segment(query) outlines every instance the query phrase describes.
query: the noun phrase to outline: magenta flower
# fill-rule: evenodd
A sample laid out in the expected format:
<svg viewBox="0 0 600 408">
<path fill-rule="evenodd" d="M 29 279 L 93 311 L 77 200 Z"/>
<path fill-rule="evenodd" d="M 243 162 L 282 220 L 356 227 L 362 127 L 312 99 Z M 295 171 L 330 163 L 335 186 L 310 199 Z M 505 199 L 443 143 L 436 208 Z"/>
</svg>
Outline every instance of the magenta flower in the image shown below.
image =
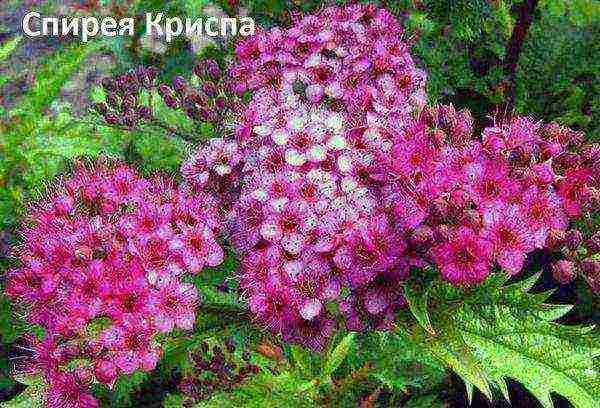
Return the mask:
<svg viewBox="0 0 600 408">
<path fill-rule="evenodd" d="M 131 374 L 138 369 L 146 371 L 151 371 L 155 366 L 159 359 L 161 353 L 159 348 L 154 342 L 152 338 L 155 332 L 153 327 L 150 322 L 136 319 L 135 317 L 131 316 L 102 332 L 101 337 L 103 344 L 114 356 L 115 365 L 125 374 Z"/>
<path fill-rule="evenodd" d="M 130 374 L 137 370 L 153 370 L 161 354 L 161 346 L 155 336 L 160 332 L 170 332 L 175 326 L 191 330 L 195 319 L 196 290 L 180 280 L 185 272 L 198 273 L 204 265 L 216 266 L 223 258 L 223 252 L 215 236 L 220 226 L 220 219 L 215 200 L 205 194 L 197 194 L 159 178 L 144 180 L 132 170 L 120 164 L 103 162 L 92 166 L 77 165 L 71 177 L 56 185 L 51 196 L 32 208 L 22 234 L 22 244 L 16 252 L 21 266 L 8 272 L 6 291 L 27 313 L 27 321 L 44 327 L 47 338 L 40 343 L 32 340 L 37 356 L 36 370 L 42 374 L 51 387 L 48 397 L 53 406 L 96 406 L 86 387 L 94 380 L 111 385 L 120 374 Z M 92 367 L 70 367 L 69 362 L 80 359 L 90 360 Z M 99 336 L 91 329 L 99 320 L 104 322 Z M 70 347 L 76 342 L 89 347 Z"/>
<path fill-rule="evenodd" d="M 593 183 L 594 178 L 590 170 L 584 169 L 580 169 L 576 170 L 570 170 L 565 174 L 565 178 L 560 183 L 558 187 L 558 194 L 564 201 L 565 210 L 569 216 L 574 217 L 581 215 L 582 209 L 588 204 L 591 197 L 590 185 Z"/>
<path fill-rule="evenodd" d="M 170 248 L 181 256 L 184 264 L 190 272 L 197 273 L 201 271 L 204 266 L 215 266 L 221 263 L 224 258 L 224 252 L 215 238 L 214 233 L 211 229 L 199 224 L 193 227 L 181 227 L 181 238 L 172 240 L 170 244 Z"/>
<path fill-rule="evenodd" d="M 167 333 L 171 331 L 175 326 L 185 330 L 191 330 L 195 322 L 195 308 L 198 298 L 198 294 L 194 285 L 173 281 L 158 287 L 156 311 L 154 322 L 158 330 Z"/>
<path fill-rule="evenodd" d="M 485 228 L 483 234 L 493 245 L 496 262 L 507 272 L 512 275 L 517 274 L 522 268 L 526 254 L 531 251 L 536 247 L 536 238 L 531 230 L 528 228 L 527 223 L 521 216 L 520 210 L 518 206 L 497 203 L 486 209 L 483 216 Z"/>
<path fill-rule="evenodd" d="M 403 252 L 405 245 L 390 229 L 387 222 L 382 216 L 373 221 L 365 230 L 359 231 L 347 238 L 345 243 L 337 250 L 334 257 L 334 261 L 337 267 L 347 272 L 348 283 L 351 288 L 355 288 L 367 283 L 374 278 L 377 274 L 385 271 L 393 267 L 397 261 L 399 255 Z"/>
<path fill-rule="evenodd" d="M 547 238 L 551 230 L 565 230 L 568 226 L 568 218 L 563 208 L 562 201 L 553 190 L 545 191 L 533 186 L 523 193 L 522 200 L 522 218 L 526 221 L 531 232 L 534 234 L 536 247 L 541 248 L 545 245 Z"/>
<path fill-rule="evenodd" d="M 448 241 L 433 248 L 431 252 L 435 261 L 439 266 L 442 277 L 450 282 L 461 285 L 470 285 L 478 283 L 484 280 L 490 273 L 492 257 L 492 244 L 470 228 L 460 227 L 448 236 Z"/>
<path fill-rule="evenodd" d="M 46 379 L 49 385 L 45 395 L 45 403 L 50 407 L 81 408 L 95 408 L 100 407 L 99 402 L 93 397 L 89 391 L 88 384 L 85 383 L 75 375 L 70 373 L 67 374 L 58 372 L 53 374 Z"/>
<path fill-rule="evenodd" d="M 281 241 L 282 247 L 287 251 L 294 254 L 298 254 L 304 247 L 306 243 L 306 236 L 309 227 L 312 221 L 311 212 L 308 208 L 296 202 L 291 202 L 283 205 L 283 208 L 279 211 L 275 210 L 271 214 L 261 226 L 260 229 L 262 237 L 272 242 L 276 240 Z"/>
</svg>

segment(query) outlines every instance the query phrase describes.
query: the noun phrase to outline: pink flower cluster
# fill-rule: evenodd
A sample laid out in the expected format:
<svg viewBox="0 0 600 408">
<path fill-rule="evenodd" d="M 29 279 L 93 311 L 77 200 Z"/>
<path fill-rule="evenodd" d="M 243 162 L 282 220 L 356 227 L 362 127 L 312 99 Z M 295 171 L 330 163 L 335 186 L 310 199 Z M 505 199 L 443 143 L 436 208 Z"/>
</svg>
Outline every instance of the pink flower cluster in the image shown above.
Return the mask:
<svg viewBox="0 0 600 408">
<path fill-rule="evenodd" d="M 516 118 L 485 129 L 481 135 L 474 135 L 471 114 L 446 105 L 424 109 L 424 74 L 415 68 L 406 45 L 399 40 L 402 30 L 388 12 L 363 5 L 328 8 L 316 15 L 305 17 L 292 27 L 261 33 L 238 46 L 239 63 L 231 68 L 231 75 L 238 80 L 238 91 L 252 90 L 252 97 L 237 126 L 235 140 L 218 139 L 200 150 L 183 168 L 187 178 L 204 186 L 226 185 L 237 197 L 233 204 L 225 199 L 229 237 L 241 256 L 240 286 L 259 323 L 288 340 L 320 349 L 336 324 L 335 309 L 341 313 L 349 330 L 388 329 L 393 325 L 395 313 L 405 305 L 401 284 L 411 273 L 435 264 L 443 278 L 457 285 L 470 286 L 483 281 L 497 266 L 512 275 L 521 271 L 526 255 L 537 248 L 553 246 L 564 233 L 571 218 L 577 217 L 598 199 L 598 155 L 589 154 L 597 147 L 582 148 L 582 135 L 554 124 L 544 125 L 529 118 Z"/>
<path fill-rule="evenodd" d="M 144 179 L 125 165 L 107 162 L 93 166 L 78 165 L 72 177 L 57 184 L 48 199 L 31 209 L 22 232 L 23 245 L 16 250 L 21 266 L 8 272 L 6 293 L 26 310 L 28 322 L 43 327 L 46 338 L 34 342 L 36 370 L 42 372 L 50 390 L 47 396 L 49 406 L 95 406 L 85 390 L 90 383 L 97 382 L 112 386 L 120 374 L 130 374 L 137 370 L 152 371 L 161 355 L 159 334 L 171 332 L 175 328 L 189 330 L 193 328 L 198 294 L 194 286 L 182 279 L 185 272 L 199 273 L 205 265 L 214 266 L 222 261 L 224 254 L 215 236 L 220 223 L 215 201 L 209 196 L 192 195 L 164 179 Z"/>
<path fill-rule="evenodd" d="M 305 16 L 288 29 L 276 28 L 260 33 L 238 44 L 235 51 L 239 61 L 230 68 L 230 75 L 235 82 L 236 92 L 266 90 L 280 94 L 285 97 L 301 89 L 303 99 L 310 103 L 326 105 L 331 109 L 345 112 L 352 122 L 380 122 L 384 116 L 390 119 L 386 124 L 401 124 L 404 118 L 426 103 L 425 87 L 426 73 L 416 68 L 407 43 L 402 40 L 403 28 L 392 14 L 384 9 L 378 9 L 371 5 L 354 4 L 341 7 L 329 7 L 314 15 Z"/>
</svg>

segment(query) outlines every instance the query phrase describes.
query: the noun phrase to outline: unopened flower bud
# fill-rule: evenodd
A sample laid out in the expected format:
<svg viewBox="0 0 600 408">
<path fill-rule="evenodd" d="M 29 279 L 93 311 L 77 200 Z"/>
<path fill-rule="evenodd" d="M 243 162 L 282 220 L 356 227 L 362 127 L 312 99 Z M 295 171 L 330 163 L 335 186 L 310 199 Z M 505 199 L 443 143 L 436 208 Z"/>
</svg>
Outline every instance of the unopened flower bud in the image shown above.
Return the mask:
<svg viewBox="0 0 600 408">
<path fill-rule="evenodd" d="M 588 251 L 591 254 L 599 253 L 600 251 L 600 231 L 594 233 L 586 242 L 585 244 Z"/>
<path fill-rule="evenodd" d="M 208 76 L 212 78 L 217 80 L 221 77 L 222 73 L 219 67 L 216 64 L 208 67 L 207 68 L 207 72 Z"/>
<path fill-rule="evenodd" d="M 116 85 L 114 80 L 111 78 L 107 78 L 109 77 L 102 79 L 101 84 L 105 91 L 113 91 L 116 89 Z"/>
<path fill-rule="evenodd" d="M 572 230 L 568 231 L 565 237 L 565 243 L 568 248 L 572 250 L 574 250 L 578 248 L 583 242 L 583 237 L 582 233 L 578 230 L 573 229 L 575 230 Z"/>
<path fill-rule="evenodd" d="M 215 84 L 209 81 L 207 81 L 202 84 L 202 90 L 207 96 L 212 97 L 216 96 L 217 92 L 217 88 L 216 88 Z"/>
<path fill-rule="evenodd" d="M 126 88 L 126 81 L 122 78 L 117 78 L 115 81 L 115 91 L 120 94 L 124 93 Z"/>
<path fill-rule="evenodd" d="M 215 105 L 216 109 L 220 110 L 220 111 L 224 110 L 227 106 L 227 100 L 223 97 L 219 97 L 215 99 Z"/>
<path fill-rule="evenodd" d="M 177 109 L 178 105 L 177 101 L 173 96 L 169 95 L 163 95 L 163 99 L 165 103 L 169 108 L 173 109 Z"/>
<path fill-rule="evenodd" d="M 188 100 L 193 104 L 199 105 L 200 107 L 204 107 L 208 105 L 208 100 L 205 96 L 200 94 L 196 92 L 194 92 L 189 95 L 188 96 Z"/>
<path fill-rule="evenodd" d="M 592 290 L 595 294 L 600 294 L 600 261 L 589 258 L 580 263 L 581 272 L 583 276 L 590 286 Z"/>
<path fill-rule="evenodd" d="M 554 279 L 562 284 L 566 284 L 572 281 L 575 277 L 575 273 L 574 262 L 567 260 L 561 260 L 556 262 L 552 266 L 552 272 Z"/>
<path fill-rule="evenodd" d="M 140 106 L 137 110 L 137 115 L 141 118 L 145 120 L 151 120 L 152 118 L 152 112 L 150 108 L 146 106 Z"/>
<path fill-rule="evenodd" d="M 172 96 L 172 91 L 170 87 L 164 84 L 160 84 L 158 88 L 158 91 L 161 96 Z"/>
<path fill-rule="evenodd" d="M 106 123 L 110 125 L 114 125 L 118 124 L 119 121 L 116 115 L 112 113 L 107 113 L 104 117 Z"/>
<path fill-rule="evenodd" d="M 135 69 L 135 75 L 137 79 L 137 80 L 141 81 L 145 79 L 147 76 L 147 70 L 142 66 L 140 66 Z"/>
<path fill-rule="evenodd" d="M 154 67 L 149 67 L 146 69 L 146 73 L 150 80 L 150 81 L 154 81 L 157 77 L 158 73 L 157 69 Z"/>
<path fill-rule="evenodd" d="M 203 67 L 200 65 L 196 65 L 192 70 L 193 74 L 199 78 L 203 76 Z"/>
<path fill-rule="evenodd" d="M 210 110 L 206 108 L 202 109 L 200 109 L 199 114 L 200 119 L 208 122 L 211 115 Z"/>
<path fill-rule="evenodd" d="M 198 113 L 196 109 L 193 107 L 189 107 L 187 108 L 186 109 L 186 113 L 189 118 L 192 119 L 192 120 L 197 118 L 198 117 Z"/>
<path fill-rule="evenodd" d="M 181 76 L 176 76 L 172 78 L 173 87 L 176 92 L 181 94 L 185 91 L 187 84 L 186 79 Z"/>
<path fill-rule="evenodd" d="M 137 81 L 137 72 L 134 70 L 130 70 L 123 75 L 123 78 L 126 83 L 131 83 Z"/>
</svg>

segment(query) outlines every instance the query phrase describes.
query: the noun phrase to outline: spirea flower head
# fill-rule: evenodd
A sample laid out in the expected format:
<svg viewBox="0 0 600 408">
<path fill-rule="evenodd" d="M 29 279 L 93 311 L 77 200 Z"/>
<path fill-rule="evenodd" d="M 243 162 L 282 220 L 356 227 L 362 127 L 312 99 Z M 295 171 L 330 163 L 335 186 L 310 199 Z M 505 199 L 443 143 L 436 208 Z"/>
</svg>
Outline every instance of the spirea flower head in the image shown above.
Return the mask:
<svg viewBox="0 0 600 408">
<path fill-rule="evenodd" d="M 47 197 L 31 208 L 22 231 L 22 244 L 15 251 L 21 265 L 7 274 L 6 293 L 26 310 L 28 323 L 40 325 L 45 331 L 47 339 L 33 344 L 40 370 L 53 391 L 47 396 L 50 404 L 85 389 L 82 385 L 94 381 L 111 385 L 120 373 L 130 374 L 137 370 L 152 371 L 161 355 L 161 347 L 156 334 L 170 332 L 176 327 L 186 330 L 193 328 L 198 294 L 193 286 L 182 281 L 184 273 L 199 273 L 205 265 L 216 266 L 223 258 L 223 251 L 216 239 L 220 223 L 214 200 L 208 195 L 192 195 L 162 178 L 144 179 L 127 166 L 116 163 L 103 162 L 92 166 L 77 164 L 72 176 L 57 183 Z M 64 365 L 75 359 L 86 362 L 79 371 L 66 370 Z M 83 393 L 81 405 L 74 402 L 70 406 L 89 406 Z"/>
<path fill-rule="evenodd" d="M 390 144 L 383 132 L 366 126 L 356 129 L 349 128 L 344 115 L 325 108 L 305 103 L 298 99 L 285 103 L 262 105 L 262 96 L 257 96 L 246 113 L 245 121 L 238 129 L 238 142 L 244 154 L 240 198 L 229 214 L 231 239 L 243 257 L 241 284 L 252 310 L 260 321 L 286 338 L 320 348 L 333 329 L 333 321 L 326 307 L 327 303 L 338 301 L 341 289 L 358 290 L 397 265 L 405 247 L 403 235 L 398 229 L 382 191 L 382 175 L 377 156 L 389 152 Z M 395 302 L 389 302 L 372 314 L 387 313 Z M 401 296 L 401 287 L 395 286 L 396 296 Z"/>
<path fill-rule="evenodd" d="M 230 69 L 239 90 L 251 90 L 253 95 L 236 129 L 236 146 L 229 149 L 241 152 L 243 164 L 238 174 L 241 181 L 239 197 L 227 216 L 231 240 L 242 256 L 241 287 L 256 318 L 284 338 L 320 348 L 333 329 L 334 323 L 326 304 L 339 301 L 342 288 L 357 292 L 354 310 L 366 310 L 374 318 L 388 316 L 403 302 L 401 287 L 395 284 L 381 300 L 367 289 L 395 268 L 407 269 L 409 264 L 399 262 L 405 249 L 404 235 L 396 220 L 384 188 L 387 179 L 379 156 L 392 154 L 392 128 L 406 130 L 413 112 L 424 104 L 424 73 L 415 67 L 406 45 L 401 39 L 402 29 L 388 11 L 365 6 L 330 7 L 316 15 L 306 16 L 288 30 L 275 29 L 259 34 L 237 46 L 238 61 Z M 211 146 L 203 148 L 182 169 L 190 182 L 208 177 L 217 180 L 223 175 L 205 169 Z M 356 312 L 356 319 L 369 319 L 368 315 Z M 232 143 L 219 140 L 210 145 L 228 145 Z M 400 271 L 394 282 L 407 275 Z"/>
<path fill-rule="evenodd" d="M 227 147 L 222 169 L 237 176 L 228 185 L 239 187 L 234 204 L 225 204 L 228 235 L 241 257 L 240 287 L 259 323 L 286 339 L 320 349 L 336 324 L 330 305 L 336 304 L 350 330 L 387 329 L 393 326 L 395 312 L 405 304 L 400 283 L 413 271 L 435 265 L 444 279 L 461 286 L 475 285 L 499 268 L 512 275 L 519 273 L 529 252 L 552 244 L 552 238 L 565 232 L 569 221 L 591 207 L 599 185 L 591 169 L 597 162 L 593 148 L 580 155 L 582 135 L 555 124 L 546 125 L 524 116 L 500 121 L 474 135 L 472 114 L 446 105 L 423 108 L 425 75 L 415 67 L 401 36 L 402 29 L 387 11 L 367 6 L 330 7 L 316 14 L 303 17 L 287 30 L 275 28 L 240 43 L 236 50 L 238 60 L 229 71 L 239 91 L 251 90 L 251 99 L 238 119 L 234 139 L 213 141 L 182 168 L 190 183 L 219 184 L 223 176 L 211 163 L 212 150 Z"/>
<path fill-rule="evenodd" d="M 355 119 L 385 115 L 401 119 L 425 104 L 425 73 L 415 67 L 407 43 L 403 41 L 403 29 L 394 16 L 386 10 L 367 5 L 354 4 L 341 7 L 328 7 L 316 14 L 304 16 L 287 29 L 276 28 L 259 33 L 237 45 L 236 52 L 239 62 L 231 67 L 230 74 L 238 82 L 238 88 L 254 91 L 264 89 L 286 94 L 300 91 L 304 100 L 312 104 L 322 104 L 348 111 Z"/>
<path fill-rule="evenodd" d="M 277 104 L 264 105 L 265 95 L 256 94 L 236 135 L 244 157 L 240 200 L 229 215 L 231 239 L 243 256 L 241 285 L 258 320 L 283 337 L 318 347 L 331 331 L 332 320 L 326 304 L 338 303 L 350 329 L 391 328 L 394 311 L 405 304 L 400 286 L 412 267 L 437 266 L 443 278 L 457 285 L 470 286 L 482 281 L 497 268 L 513 276 L 522 270 L 526 256 L 535 249 L 553 245 L 552 237 L 565 233 L 571 219 L 592 207 L 599 185 L 574 145 L 564 144 L 563 153 L 574 156 L 568 163 L 556 161 L 543 150 L 549 135 L 569 133 L 556 126 L 536 125 L 527 117 L 485 129 L 482 143 L 472 133 L 470 115 L 441 105 L 435 112 L 435 121 L 427 110 L 399 130 L 370 126 L 350 127 L 343 113 L 290 98 Z M 487 143 L 490 134 L 517 144 Z M 300 333 L 310 333 L 305 339 Z"/>
</svg>

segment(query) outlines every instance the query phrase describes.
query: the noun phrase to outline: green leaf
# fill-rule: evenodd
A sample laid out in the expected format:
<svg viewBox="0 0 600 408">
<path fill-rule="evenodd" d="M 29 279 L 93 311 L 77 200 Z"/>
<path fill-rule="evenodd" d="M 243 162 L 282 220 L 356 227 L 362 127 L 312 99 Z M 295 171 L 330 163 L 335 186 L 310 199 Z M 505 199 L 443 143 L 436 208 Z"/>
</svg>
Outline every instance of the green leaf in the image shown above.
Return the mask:
<svg viewBox="0 0 600 408">
<path fill-rule="evenodd" d="M 541 319 L 548 321 L 553 321 L 558 319 L 562 317 L 566 314 L 573 309 L 573 305 L 561 305 L 543 304 L 539 306 L 539 309 L 533 312 Z"/>
<path fill-rule="evenodd" d="M 301 379 L 288 371 L 277 375 L 270 373 L 265 372 L 253 377 L 240 386 L 235 388 L 231 393 L 219 393 L 213 396 L 210 400 L 202 402 L 195 406 L 197 408 L 230 408 L 245 407 L 250 408 L 281 407 L 308 408 L 316 406 L 315 401 L 314 387 L 305 387 Z"/>
<path fill-rule="evenodd" d="M 444 369 L 433 356 L 423 352 L 422 339 L 412 337 L 408 330 L 399 328 L 392 332 L 375 332 L 361 337 L 361 341 L 357 346 L 357 354 L 347 358 L 351 361 L 358 360 L 353 363 L 356 371 L 367 363 L 369 368 L 369 375 L 393 391 L 404 394 L 409 388 L 413 390 L 424 390 L 429 389 L 442 381 L 446 375 Z"/>
<path fill-rule="evenodd" d="M 44 383 L 41 377 L 37 376 L 15 376 L 15 380 L 20 383 L 31 387 L 36 387 L 40 388 L 42 387 Z"/>
<path fill-rule="evenodd" d="M 290 350 L 292 358 L 293 363 L 299 370 L 302 375 L 307 376 L 312 376 L 313 373 L 311 355 L 310 357 L 309 351 L 303 350 L 300 346 L 296 345 L 291 345 Z"/>
<path fill-rule="evenodd" d="M 541 272 L 538 272 L 531 276 L 531 277 L 524 279 L 520 281 L 507 286 L 508 291 L 512 289 L 519 290 L 524 292 L 528 292 L 535 284 L 539 279 L 540 275 L 541 277 Z"/>
<path fill-rule="evenodd" d="M 485 301 L 486 297 L 476 291 L 467 294 L 461 303 L 450 305 L 440 299 L 439 309 L 432 317 L 432 322 L 440 335 L 425 342 L 430 352 L 455 371 L 466 381 L 468 389 L 471 383 L 491 399 L 490 385 L 498 389 L 508 398 L 505 379 L 510 378 L 519 381 L 546 407 L 552 407 L 551 393 L 558 393 L 567 399 L 577 408 L 592 408 L 600 406 L 600 372 L 597 367 L 600 354 L 598 335 L 591 327 L 565 326 L 552 322 L 570 310 L 570 305 L 550 305 L 543 303 L 547 298 L 547 294 L 529 294 L 524 291 L 530 289 L 539 275 L 504 287 L 484 286 L 492 302 Z"/>
<path fill-rule="evenodd" d="M 0 46 L 0 63 L 4 61 L 9 58 L 9 57 L 17 48 L 22 39 L 21 35 L 16 37 L 12 39 L 1 45 Z"/>
<path fill-rule="evenodd" d="M 323 378 L 330 379 L 333 373 L 342 363 L 346 357 L 354 341 L 356 333 L 352 332 L 347 334 L 333 350 L 327 357 L 323 370 Z"/>
<path fill-rule="evenodd" d="M 423 328 L 432 335 L 435 335 L 435 331 L 432 326 L 431 323 L 428 310 L 428 294 L 426 289 L 419 294 L 408 285 L 404 285 L 404 294 L 412 313 Z"/>
<path fill-rule="evenodd" d="M 116 382 L 111 397 L 113 406 L 127 406 L 131 401 L 132 394 L 141 387 L 142 384 L 150 377 L 149 373 L 137 370 L 129 376 L 125 375 L 121 375 Z"/>
<path fill-rule="evenodd" d="M 434 395 L 426 395 L 424 396 L 419 396 L 411 398 L 407 403 L 402 406 L 405 408 L 441 408 L 446 406 L 439 401 L 438 401 Z"/>
<path fill-rule="evenodd" d="M 43 393 L 43 382 L 40 380 L 31 378 L 31 384 L 21 393 L 10 401 L 0 402 L 0 408 L 44 408 Z"/>
<path fill-rule="evenodd" d="M 472 353 L 469 346 L 461 339 L 457 333 L 445 332 L 443 336 L 438 337 L 428 343 L 429 350 L 436 357 L 459 375 L 467 385 L 468 390 L 469 385 L 477 387 L 488 399 L 492 400 L 492 395 L 489 384 L 489 381 L 480 363 Z"/>
<path fill-rule="evenodd" d="M 594 360 L 600 353 L 600 346 L 584 335 L 585 331 L 575 328 L 570 328 L 545 321 L 533 315 L 528 316 L 517 312 L 509 307 L 497 305 L 475 312 L 466 308 L 458 317 L 464 328 L 462 338 L 473 350 L 473 355 L 482 365 L 486 373 L 496 380 L 503 378 L 514 378 L 520 382 L 547 407 L 551 406 L 550 392 L 557 392 L 571 401 L 575 407 L 588 408 L 597 407 L 600 402 L 600 374 L 594 364 Z"/>
</svg>

